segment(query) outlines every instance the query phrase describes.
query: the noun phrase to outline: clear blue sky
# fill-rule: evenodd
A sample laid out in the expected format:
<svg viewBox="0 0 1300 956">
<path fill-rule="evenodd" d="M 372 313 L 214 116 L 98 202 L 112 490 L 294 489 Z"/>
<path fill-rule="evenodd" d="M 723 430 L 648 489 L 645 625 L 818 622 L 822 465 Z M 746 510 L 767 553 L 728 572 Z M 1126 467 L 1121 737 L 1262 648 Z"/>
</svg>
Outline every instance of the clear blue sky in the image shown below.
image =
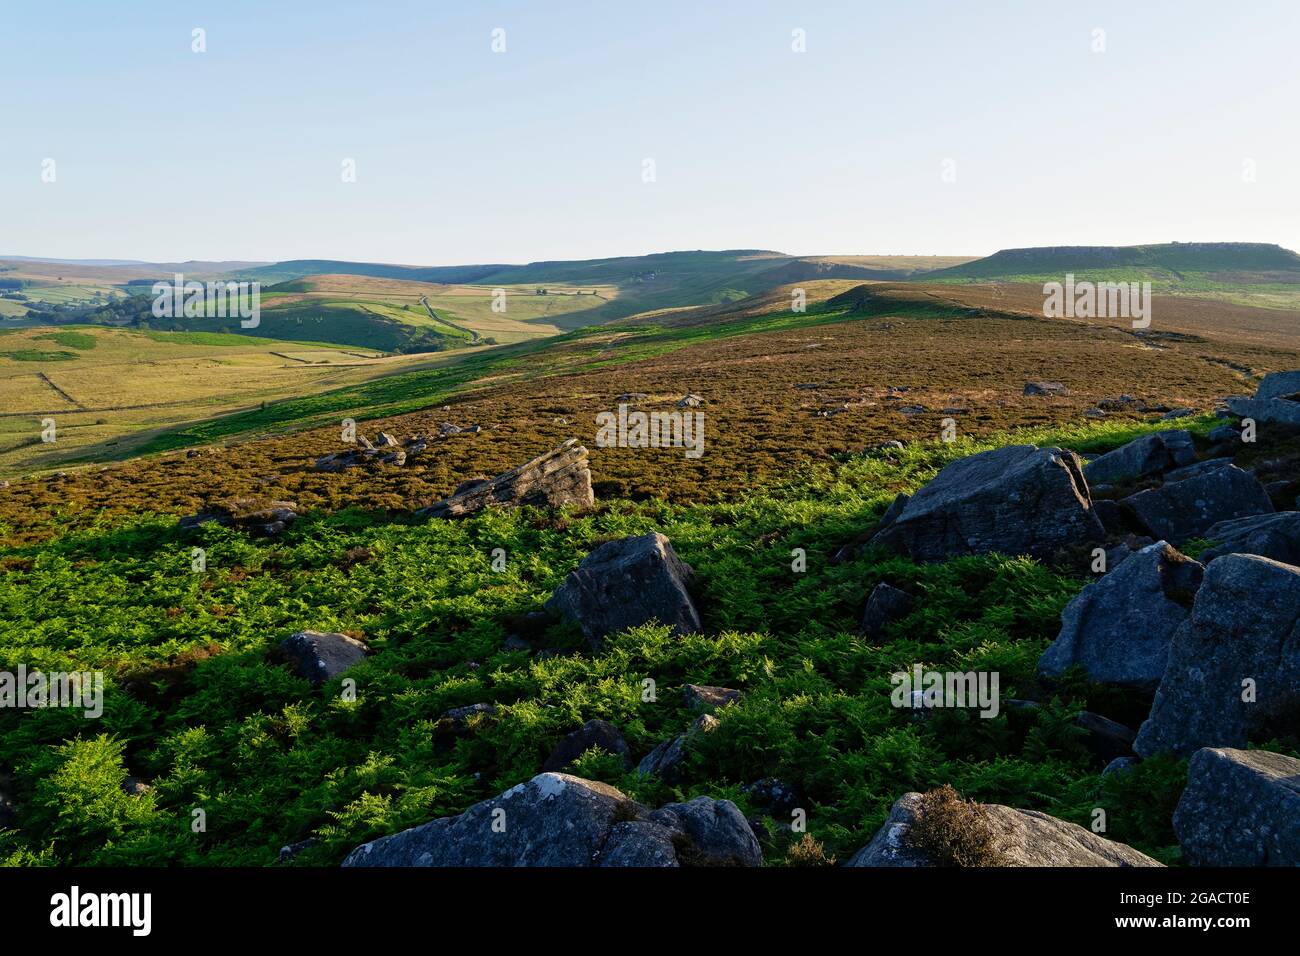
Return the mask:
<svg viewBox="0 0 1300 956">
<path fill-rule="evenodd" d="M 770 248 L 794 253 L 985 254 L 1007 246 L 1209 240 L 1271 241 L 1300 250 L 1300 2 L 1153 2 L 676 2 L 216 2 L 5 0 L 0 19 L 0 74 L 6 94 L 0 117 L 0 254 L 153 260 L 331 258 L 431 264 L 595 257 L 692 248 Z M 190 52 L 193 28 L 206 29 L 207 53 Z M 506 29 L 506 53 L 491 52 L 491 30 Z M 356 159 L 357 182 L 340 182 L 343 159 Z M 793 29 L 806 30 L 807 53 L 791 52 Z M 1094 28 L 1105 29 L 1106 53 L 1092 53 Z M 45 158 L 55 159 L 56 182 L 40 181 Z M 657 182 L 641 181 L 645 158 L 655 159 Z M 955 161 L 956 182 L 941 178 L 945 159 Z M 1256 181 L 1242 182 L 1247 159 L 1255 162 Z"/>
</svg>

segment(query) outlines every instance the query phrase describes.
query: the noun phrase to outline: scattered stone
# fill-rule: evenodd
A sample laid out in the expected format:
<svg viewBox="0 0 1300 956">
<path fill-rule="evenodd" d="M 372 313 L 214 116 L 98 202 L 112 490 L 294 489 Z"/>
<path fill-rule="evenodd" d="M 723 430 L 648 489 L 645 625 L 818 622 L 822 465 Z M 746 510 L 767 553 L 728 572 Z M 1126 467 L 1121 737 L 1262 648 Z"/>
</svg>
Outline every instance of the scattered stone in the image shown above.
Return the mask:
<svg viewBox="0 0 1300 956">
<path fill-rule="evenodd" d="M 912 609 L 915 600 L 911 595 L 882 581 L 874 588 L 867 602 L 861 621 L 860 634 L 869 641 L 878 641 L 889 624 L 906 616 Z"/>
<path fill-rule="evenodd" d="M 462 431 L 461 427 L 453 423 L 445 422 L 439 426 L 439 434 L 443 437 L 458 434 Z"/>
<path fill-rule="evenodd" d="M 1089 407 L 1084 410 L 1083 414 L 1084 418 L 1095 419 L 1105 418 L 1106 414 L 1104 411 L 1096 407 Z"/>
<path fill-rule="evenodd" d="M 128 776 L 122 783 L 121 788 L 123 792 L 129 796 L 137 797 L 145 795 L 153 790 L 152 786 L 139 778 L 134 776 Z"/>
<path fill-rule="evenodd" d="M 1070 391 L 1064 384 L 1057 382 L 1036 381 L 1026 383 L 1023 392 L 1024 396 L 1070 396 Z"/>
<path fill-rule="evenodd" d="M 496 710 L 496 705 L 480 702 L 450 709 L 441 714 L 434 726 L 434 734 L 435 742 L 441 745 L 446 745 L 456 738 L 466 736 L 479 721 L 493 715 Z"/>
<path fill-rule="evenodd" d="M 1269 400 L 1233 398 L 1227 401 L 1228 410 L 1234 415 L 1242 419 L 1249 418 L 1260 424 L 1276 425 L 1285 428 L 1300 428 L 1300 402 L 1284 399 Z"/>
<path fill-rule="evenodd" d="M 1190 616 L 1193 599 L 1202 581 L 1203 567 L 1161 540 L 1136 552 L 1076 595 L 1061 613 L 1062 630 L 1040 658 L 1038 672 L 1048 678 L 1060 678 L 1070 667 L 1081 666 L 1093 682 L 1132 688 L 1149 693 L 1155 690 L 1164 674 L 1173 634 Z"/>
<path fill-rule="evenodd" d="M 1220 425 L 1210 430 L 1207 437 L 1211 443 L 1216 445 L 1225 443 L 1240 442 L 1241 433 L 1238 428 L 1232 425 Z"/>
<path fill-rule="evenodd" d="M 571 439 L 560 446 L 513 470 L 486 481 L 475 479 L 478 483 L 465 490 L 463 484 L 451 497 L 415 512 L 418 516 L 432 518 L 454 518 L 474 513 L 489 505 L 516 506 L 559 507 L 570 505 L 589 508 L 594 503 L 587 449 Z"/>
<path fill-rule="evenodd" d="M 1190 865 L 1223 867 L 1300 866 L 1300 760 L 1267 751 L 1220 748 L 1199 749 L 1189 761 L 1188 782 L 1175 811 L 1172 823 Z"/>
<path fill-rule="evenodd" d="M 693 710 L 714 710 L 738 701 L 744 696 L 741 691 L 729 688 L 705 685 L 688 684 L 684 685 L 684 697 L 686 705 Z"/>
<path fill-rule="evenodd" d="M 344 861 L 344 867 L 557 866 L 563 867 L 620 866 L 761 865 L 761 850 L 748 824 L 732 802 L 702 797 L 649 812 L 612 786 L 563 774 L 543 773 L 454 817 L 447 817 L 356 847 Z"/>
<path fill-rule="evenodd" d="M 319 844 L 319 840 L 315 838 L 310 838 L 288 845 L 281 847 L 278 856 L 278 861 L 282 864 L 291 862 L 304 851 L 313 847 Z"/>
<path fill-rule="evenodd" d="M 702 397 L 693 393 L 689 393 L 676 403 L 678 408 L 692 408 L 700 406 L 704 401 Z"/>
<path fill-rule="evenodd" d="M 904 443 L 898 440 L 888 440 L 867 446 L 864 450 L 865 455 L 885 451 L 901 450 L 905 448 Z"/>
<path fill-rule="evenodd" d="M 906 501 L 895 519 L 876 533 L 870 543 L 894 549 L 918 561 L 942 561 L 958 555 L 997 552 L 1049 559 L 1062 549 L 1104 539 L 1105 530 L 1094 512 L 1079 458 L 1073 452 L 1021 444 L 979 453 L 948 464 L 937 476 Z"/>
<path fill-rule="evenodd" d="M 555 747 L 542 766 L 542 772 L 558 772 L 567 769 L 572 762 L 594 746 L 606 752 L 623 758 L 625 768 L 630 768 L 631 762 L 628 745 L 615 726 L 602 719 L 594 719 L 587 722 L 580 728 L 565 736 Z"/>
<path fill-rule="evenodd" d="M 1131 866 L 1154 867 L 1162 864 L 1127 846 L 1105 839 L 1080 826 L 1057 819 L 1037 811 L 1016 809 L 994 804 L 979 805 L 983 824 L 987 829 L 992 849 L 1002 866 L 1099 867 Z M 906 794 L 895 803 L 888 819 L 869 844 L 852 857 L 846 865 L 852 867 L 927 867 L 941 865 L 943 861 L 914 845 L 913 828 L 919 825 L 923 794 L 913 792 Z"/>
<path fill-rule="evenodd" d="M 679 777 L 681 764 L 685 759 L 693 742 L 701 735 L 713 732 L 721 724 L 718 719 L 709 714 L 701 714 L 687 732 L 665 740 L 655 747 L 637 766 L 637 772 L 643 775 L 656 775 L 671 783 L 676 782 Z"/>
<path fill-rule="evenodd" d="M 1157 475 L 1174 468 L 1196 463 L 1196 452 L 1190 431 L 1178 430 L 1152 433 L 1142 436 L 1092 460 L 1084 466 L 1084 474 L 1090 485 L 1110 484 Z"/>
<path fill-rule="evenodd" d="M 271 500 L 256 498 L 232 498 L 214 505 L 209 510 L 179 519 L 178 525 L 181 529 L 192 530 L 209 523 L 235 528 L 271 538 L 284 531 L 297 517 L 295 503 L 288 501 Z"/>
<path fill-rule="evenodd" d="M 568 576 L 544 606 L 553 614 L 576 621 L 593 647 L 598 645 L 606 635 L 655 621 L 670 626 L 678 635 L 698 632 L 701 628 L 700 618 L 687 589 L 693 575 L 691 568 L 677 556 L 666 536 L 657 532 L 608 542 L 591 551 Z"/>
<path fill-rule="evenodd" d="M 1231 553 L 1253 554 L 1286 564 L 1300 566 L 1300 513 L 1289 511 L 1230 520 L 1217 523 L 1206 532 L 1205 537 L 1215 544 L 1201 555 L 1205 563 Z"/>
<path fill-rule="evenodd" d="M 1085 747 L 1101 762 L 1108 766 L 1114 761 L 1120 759 L 1131 759 L 1133 755 L 1132 746 L 1136 735 L 1133 730 L 1115 721 L 1088 711 L 1082 711 L 1075 717 L 1074 724 L 1087 732 L 1083 742 Z"/>
<path fill-rule="evenodd" d="M 1209 562 L 1189 619 L 1174 635 L 1166 669 L 1147 720 L 1140 728 L 1134 749 L 1143 758 L 1164 751 L 1186 756 L 1203 747 L 1244 747 L 1254 735 L 1266 733 L 1277 724 L 1293 724 L 1300 702 L 1300 626 L 1300 568 L 1252 555 L 1230 554 Z"/>
<path fill-rule="evenodd" d="M 637 403 L 647 401 L 650 397 L 647 393 L 637 392 L 631 392 L 627 393 L 623 393 L 616 397 L 616 401 L 620 403 Z"/>
<path fill-rule="evenodd" d="M 292 635 L 281 643 L 280 650 L 291 663 L 298 674 L 318 686 L 326 681 L 338 676 L 366 658 L 369 649 L 365 643 L 340 633 L 330 633 L 311 631 L 302 631 Z"/>
<path fill-rule="evenodd" d="M 399 443 L 395 437 L 388 433 L 380 432 L 376 443 L 378 447 L 399 447 Z"/>
<path fill-rule="evenodd" d="M 1152 536 L 1180 544 L 1203 535 L 1217 523 L 1236 518 L 1273 513 L 1273 506 L 1263 487 L 1256 478 L 1232 464 L 1196 476 L 1140 492 L 1123 500 L 1124 506 L 1136 517 Z"/>
<path fill-rule="evenodd" d="M 897 406 L 894 410 L 906 416 L 913 416 L 926 412 L 926 406 L 919 404 L 911 404 L 907 405 Z"/>
<path fill-rule="evenodd" d="M 1181 407 L 1165 412 L 1161 417 L 1162 420 L 1173 420 L 1191 416 L 1195 414 L 1195 410 L 1191 408 Z"/>
<path fill-rule="evenodd" d="M 776 777 L 765 777 L 744 788 L 751 801 L 758 807 L 764 809 L 770 816 L 789 822 L 792 812 L 805 804 L 798 789 Z"/>
<path fill-rule="evenodd" d="M 1116 758 L 1106 765 L 1101 774 L 1103 777 L 1117 775 L 1125 775 L 1131 773 L 1137 762 L 1135 758 L 1127 756 L 1122 756 Z"/>
</svg>

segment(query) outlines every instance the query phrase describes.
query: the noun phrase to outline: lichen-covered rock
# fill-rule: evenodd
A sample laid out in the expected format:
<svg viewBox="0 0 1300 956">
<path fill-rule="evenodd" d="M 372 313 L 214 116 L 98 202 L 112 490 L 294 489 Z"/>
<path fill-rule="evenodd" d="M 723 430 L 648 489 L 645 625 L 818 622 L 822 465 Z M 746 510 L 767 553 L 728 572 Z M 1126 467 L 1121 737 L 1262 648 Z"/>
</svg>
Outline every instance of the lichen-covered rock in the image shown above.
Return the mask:
<svg viewBox="0 0 1300 956">
<path fill-rule="evenodd" d="M 686 733 L 677 735 L 662 742 L 641 760 L 637 766 L 637 772 L 643 775 L 656 775 L 671 783 L 678 779 L 680 768 L 688 753 L 691 744 L 701 735 L 710 733 L 720 725 L 718 719 L 709 714 L 701 714 Z"/>
<path fill-rule="evenodd" d="M 705 797 L 651 811 L 631 801 L 613 786 L 564 774 L 543 773 L 454 817 L 445 817 L 357 847 L 345 858 L 344 867 L 619 866 L 761 865 L 761 852 L 752 831 L 734 804 Z"/>
<path fill-rule="evenodd" d="M 1103 838 L 1082 827 L 1039 812 L 990 804 L 983 807 L 992 845 L 1002 866 L 1051 867 L 1156 867 L 1162 864 L 1128 846 Z M 890 816 L 868 845 L 856 853 L 846 865 L 852 867 L 924 867 L 940 865 L 940 861 L 930 854 L 917 848 L 910 839 L 912 829 L 916 826 L 923 795 L 915 792 L 906 794 L 894 804 Z"/>
<path fill-rule="evenodd" d="M 1149 716 L 1140 729 L 1134 750 L 1143 757 L 1166 751 L 1186 756 L 1203 747 L 1244 747 L 1250 739 L 1274 729 L 1295 732 L 1295 717 L 1300 708 L 1300 568 L 1251 555 L 1229 554 L 1208 563 L 1189 618 L 1173 636 L 1167 665 Z"/>
<path fill-rule="evenodd" d="M 1123 504 L 1153 536 L 1178 544 L 1203 536 L 1217 523 L 1231 519 L 1273 513 L 1274 508 L 1264 488 L 1254 476 L 1233 465 L 1228 465 L 1208 472 L 1140 492 L 1123 500 Z"/>
<path fill-rule="evenodd" d="M 1300 866 L 1300 760 L 1267 751 L 1208 748 L 1197 751 L 1189 762 L 1188 783 L 1174 813 L 1173 824 L 1188 863 L 1199 866 Z"/>
<path fill-rule="evenodd" d="M 575 621 L 593 646 L 597 646 L 606 635 L 655 621 L 672 628 L 678 634 L 694 633 L 701 629 L 700 618 L 687 588 L 694 575 L 690 567 L 677 556 L 667 537 L 657 532 L 608 542 L 589 553 L 567 577 L 544 606 L 553 614 Z"/>
</svg>

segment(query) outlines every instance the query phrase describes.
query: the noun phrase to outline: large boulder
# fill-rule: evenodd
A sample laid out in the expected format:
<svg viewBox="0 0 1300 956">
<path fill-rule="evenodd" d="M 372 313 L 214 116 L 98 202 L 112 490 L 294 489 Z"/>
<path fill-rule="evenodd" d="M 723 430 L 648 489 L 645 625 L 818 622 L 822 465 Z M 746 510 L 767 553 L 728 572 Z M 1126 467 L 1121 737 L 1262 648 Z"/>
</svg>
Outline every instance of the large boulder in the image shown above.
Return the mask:
<svg viewBox="0 0 1300 956">
<path fill-rule="evenodd" d="M 1201 555 L 1207 563 L 1215 558 L 1234 553 L 1254 554 L 1287 564 L 1300 565 L 1300 512 L 1280 512 L 1237 519 L 1216 523 L 1204 534 L 1214 545 Z"/>
<path fill-rule="evenodd" d="M 666 536 L 657 532 L 608 542 L 589 553 L 567 577 L 544 606 L 551 613 L 577 622 L 590 643 L 595 647 L 606 635 L 654 621 L 670 626 L 677 634 L 695 633 L 701 629 L 700 618 L 687 589 L 694 572 L 676 554 Z"/>
<path fill-rule="evenodd" d="M 1174 813 L 1173 824 L 1188 863 L 1201 866 L 1300 866 L 1300 759 L 1265 751 L 1207 748 L 1195 752 L 1189 763 L 1188 783 Z"/>
<path fill-rule="evenodd" d="M 1204 535 L 1216 524 L 1223 521 L 1274 512 L 1273 506 L 1264 488 L 1254 476 L 1231 464 L 1209 472 L 1140 492 L 1123 500 L 1123 504 L 1153 536 L 1179 544 Z"/>
<path fill-rule="evenodd" d="M 957 555 L 995 552 L 1049 558 L 1064 548 L 1101 540 L 1106 533 L 1093 510 L 1078 456 L 1062 449 L 1019 444 L 968 456 L 950 464 L 908 500 L 895 520 L 876 535 L 871 541 L 905 554 L 918 561 L 941 561 Z"/>
<path fill-rule="evenodd" d="M 1171 469 L 1192 464 L 1196 461 L 1196 454 L 1191 434 L 1184 430 L 1173 430 L 1144 435 L 1087 463 L 1084 467 L 1084 475 L 1090 484 L 1112 484 L 1161 474 Z"/>
<path fill-rule="evenodd" d="M 1186 756 L 1203 747 L 1244 747 L 1251 738 L 1266 732 L 1295 732 L 1300 711 L 1300 568 L 1251 555 L 1231 554 L 1208 563 L 1189 618 L 1174 635 L 1167 665 L 1149 716 L 1140 729 L 1134 748 L 1143 757 L 1166 751 Z"/>
<path fill-rule="evenodd" d="M 308 630 L 296 633 L 280 643 L 280 651 L 289 661 L 298 674 L 317 685 L 340 675 L 365 658 L 368 652 L 367 645 L 363 642 L 340 633 L 327 633 Z"/>
<path fill-rule="evenodd" d="M 566 506 L 589 507 L 594 503 L 587 449 L 572 438 L 557 448 L 494 478 L 463 485 L 450 497 L 416 512 L 417 516 L 435 518 L 453 518 L 470 514 L 492 505 L 515 507 L 525 505 L 541 507 L 557 507 Z"/>
<path fill-rule="evenodd" d="M 1021 810 L 999 805 L 966 805 L 952 809 L 967 816 L 966 820 L 922 822 L 926 795 L 908 792 L 894 804 L 890 816 L 868 845 L 856 853 L 846 865 L 852 867 L 929 867 L 953 864 L 925 848 L 917 827 L 929 827 L 933 834 L 951 833 L 969 842 L 972 828 L 986 831 L 976 837 L 987 842 L 986 863 L 965 864 L 1022 867 L 1156 867 L 1162 864 L 1127 846 L 1105 839 L 1080 826 L 1031 810 Z"/>
<path fill-rule="evenodd" d="M 761 853 L 752 831 L 734 804 L 705 797 L 651 811 L 632 802 L 613 786 L 564 774 L 543 773 L 453 817 L 445 817 L 356 847 L 343 862 L 344 867 L 604 866 L 761 865 Z"/>
<path fill-rule="evenodd" d="M 1103 577 L 1083 589 L 1063 610 L 1061 632 L 1040 658 L 1038 672 L 1048 678 L 1061 677 L 1071 666 L 1081 666 L 1092 681 L 1153 692 L 1163 676 L 1173 635 L 1189 616 L 1195 593 L 1201 583 L 1203 567 L 1161 540 L 1134 553 Z"/>
</svg>

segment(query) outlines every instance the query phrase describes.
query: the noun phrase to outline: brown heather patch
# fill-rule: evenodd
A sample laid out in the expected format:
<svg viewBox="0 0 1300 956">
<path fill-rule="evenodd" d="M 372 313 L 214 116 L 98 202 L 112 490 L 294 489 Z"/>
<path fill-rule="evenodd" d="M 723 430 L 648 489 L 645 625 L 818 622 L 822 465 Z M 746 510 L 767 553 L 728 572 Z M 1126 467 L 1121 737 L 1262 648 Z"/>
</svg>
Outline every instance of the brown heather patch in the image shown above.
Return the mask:
<svg viewBox="0 0 1300 956">
<path fill-rule="evenodd" d="M 934 440 L 950 407 L 960 434 L 981 436 L 1012 428 L 1081 422 L 1085 409 L 1124 392 L 1151 403 L 1209 409 L 1218 397 L 1252 390 L 1236 366 L 1264 371 L 1300 366 L 1300 353 L 1213 341 L 1169 339 L 1156 348 L 1140 343 L 1129 330 L 1082 322 L 972 314 L 961 317 L 868 313 L 844 321 L 703 341 L 639 361 L 546 377 L 524 375 L 500 385 L 466 391 L 445 413 L 438 408 L 358 424 L 368 437 L 383 429 L 399 437 L 436 434 L 441 423 L 482 424 L 484 431 L 436 440 L 406 467 L 376 466 L 334 474 L 312 471 L 315 458 L 341 449 L 336 426 L 210 448 L 192 459 L 183 452 L 52 478 L 17 480 L 0 492 L 0 520 L 10 527 L 10 544 L 50 538 L 56 516 L 63 527 L 85 526 L 98 517 L 153 511 L 183 516 L 233 496 L 292 499 L 301 514 L 350 508 L 396 514 L 445 496 L 468 475 L 501 473 L 573 436 L 589 448 L 597 497 L 681 502 L 731 499 L 765 483 L 793 479 L 877 442 Z M 692 391 L 705 398 L 705 454 L 688 460 L 681 449 L 596 448 L 595 416 L 617 408 L 617 396 L 630 391 L 665 397 L 636 407 L 671 412 L 675 398 Z M 1063 381 L 1071 390 L 1069 397 L 1027 398 L 1021 393 L 1027 380 Z M 942 287 L 936 295 L 961 296 L 978 306 L 975 287 Z M 592 345 L 580 340 L 556 346 L 563 361 Z M 907 294 L 939 300 L 920 287 L 906 286 Z M 906 415 L 896 409 L 917 404 L 925 411 Z M 1235 322 L 1234 307 L 1212 304 Z M 684 324 L 699 320 L 693 311 L 681 314 Z"/>
<path fill-rule="evenodd" d="M 921 794 L 916 821 L 908 830 L 906 840 L 908 844 L 930 857 L 940 866 L 972 867 L 993 867 L 1006 865 L 1005 855 L 997 846 L 994 832 L 988 818 L 987 810 L 980 804 L 964 800 L 950 784 Z"/>
</svg>

